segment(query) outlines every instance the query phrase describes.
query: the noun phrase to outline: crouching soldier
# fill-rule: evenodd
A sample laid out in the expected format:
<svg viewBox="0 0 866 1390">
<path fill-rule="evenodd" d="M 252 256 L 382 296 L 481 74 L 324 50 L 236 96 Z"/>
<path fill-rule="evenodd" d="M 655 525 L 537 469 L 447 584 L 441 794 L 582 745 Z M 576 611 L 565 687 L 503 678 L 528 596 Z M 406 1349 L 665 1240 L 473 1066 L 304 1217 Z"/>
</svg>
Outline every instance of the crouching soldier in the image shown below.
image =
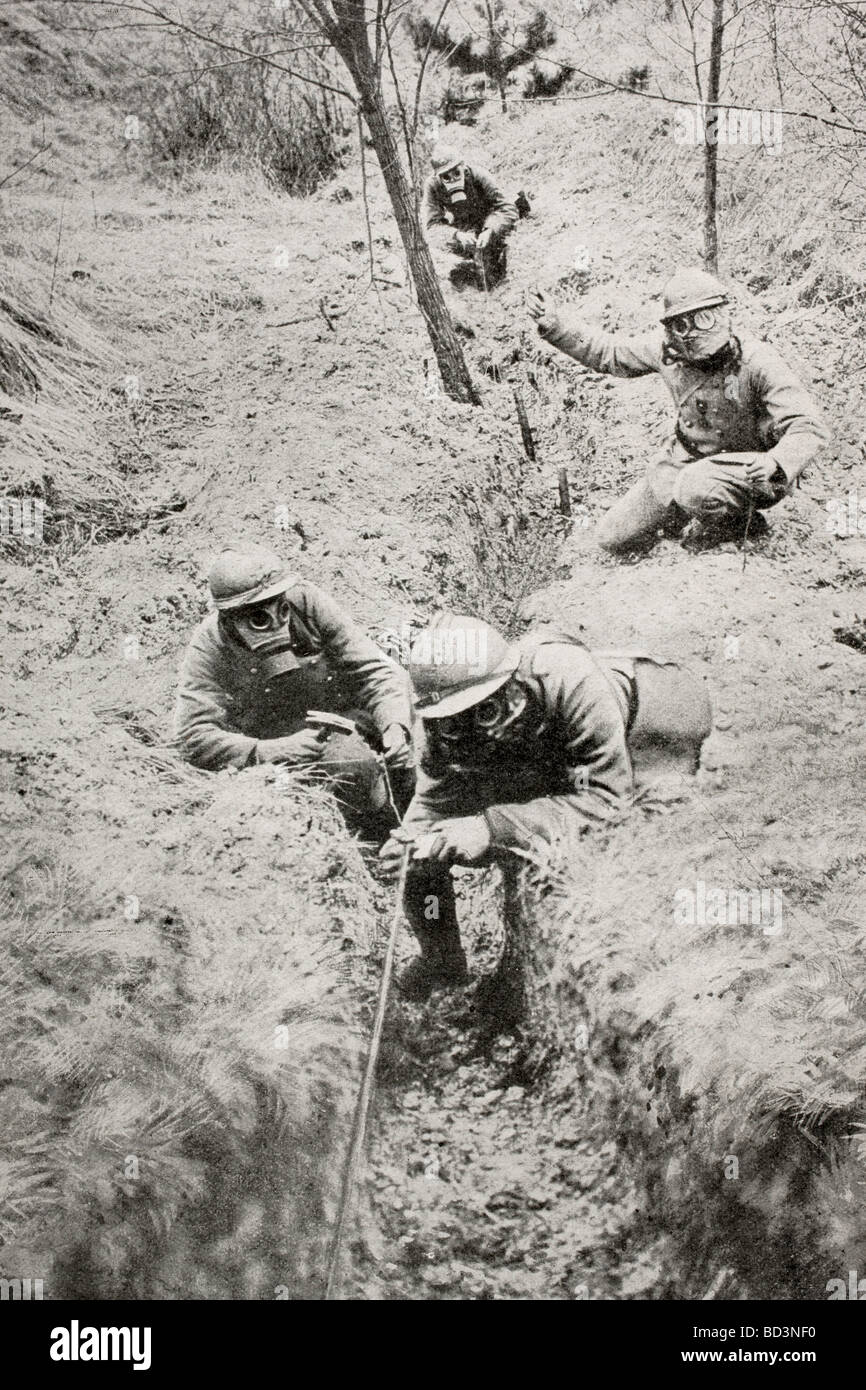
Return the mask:
<svg viewBox="0 0 866 1390">
<path fill-rule="evenodd" d="M 534 292 L 528 306 L 542 337 L 590 369 L 621 377 L 636 377 L 657 371 L 669 388 L 677 408 L 676 431 L 650 463 L 647 472 L 603 518 L 596 534 L 601 547 L 613 553 L 653 537 L 661 527 L 675 535 L 694 517 L 701 518 L 710 533 L 734 529 L 743 535 L 745 520 L 756 509 L 769 509 L 785 496 L 829 435 L 809 395 L 773 346 L 732 332 L 727 291 L 715 277 L 701 269 L 677 270 L 664 289 L 663 336 L 623 341 L 563 316 L 546 293 Z"/>
<path fill-rule="evenodd" d="M 436 987 L 460 984 L 466 980 L 466 962 L 460 940 L 449 864 L 482 864 L 514 851 L 527 851 L 539 843 L 563 846 L 573 837 L 617 820 L 630 805 L 636 776 L 663 769 L 687 774 L 696 771 L 702 743 L 712 727 L 710 706 L 702 682 L 677 666 L 634 652 L 591 652 L 570 634 L 539 628 L 511 646 L 490 625 L 470 617 L 442 615 L 418 636 L 410 655 L 410 670 L 424 731 L 416 792 L 401 825 L 379 852 L 394 873 L 407 843 L 412 845 L 405 903 L 407 917 L 422 951 L 402 975 L 401 987 L 409 997 L 424 998 Z"/>
<path fill-rule="evenodd" d="M 182 663 L 175 715 L 175 743 L 186 760 L 212 770 L 269 763 L 310 770 L 332 781 L 337 795 L 351 813 L 363 818 L 366 812 L 387 813 L 388 787 L 377 752 L 384 755 L 402 811 L 415 784 L 410 755 L 411 704 L 407 677 L 326 593 L 291 572 L 279 556 L 263 547 L 223 550 L 210 570 L 209 585 L 215 610 L 198 625 Z"/>
<path fill-rule="evenodd" d="M 483 169 L 470 167 L 456 150 L 440 145 L 434 150 L 431 160 L 433 171 L 425 183 L 422 210 L 422 223 L 427 233 L 435 268 L 440 277 L 456 285 L 475 282 L 480 289 L 487 289 L 502 279 L 506 270 L 506 241 L 518 219 L 517 208 L 499 189 L 490 174 Z"/>
</svg>

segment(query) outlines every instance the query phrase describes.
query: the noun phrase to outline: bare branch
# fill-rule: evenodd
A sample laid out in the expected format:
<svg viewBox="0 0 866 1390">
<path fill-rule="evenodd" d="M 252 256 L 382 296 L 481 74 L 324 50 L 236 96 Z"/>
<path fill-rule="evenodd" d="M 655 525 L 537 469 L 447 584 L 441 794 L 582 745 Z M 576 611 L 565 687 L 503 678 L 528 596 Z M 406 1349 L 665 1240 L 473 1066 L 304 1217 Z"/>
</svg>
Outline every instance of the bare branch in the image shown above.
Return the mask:
<svg viewBox="0 0 866 1390">
<path fill-rule="evenodd" d="M 30 165 L 42 154 L 53 148 L 50 143 L 43 146 L 39 149 L 28 159 L 14 169 L 0 181 L 0 188 Z"/>
<path fill-rule="evenodd" d="M 417 133 L 420 103 L 423 81 L 434 38 L 451 0 L 444 0 L 428 38 L 427 44 L 422 58 L 416 86 L 413 111 L 412 130 L 413 138 Z"/>
<path fill-rule="evenodd" d="M 210 44 L 224 51 L 240 54 L 247 59 L 257 61 L 277 71 L 284 72 L 298 80 L 316 86 L 340 96 L 355 106 L 356 100 L 348 90 L 314 78 L 274 61 L 269 54 L 259 54 L 210 34 L 206 34 L 179 20 L 152 5 L 132 3 L 128 0 L 111 0 L 111 8 L 120 8 L 135 13 L 143 13 L 163 21 L 168 28 L 178 33 L 183 33 L 203 43 Z M 106 6 L 110 0 L 75 0 L 75 3 L 96 7 Z M 317 4 L 318 0 L 298 0 L 303 9 L 307 3 Z"/>
</svg>

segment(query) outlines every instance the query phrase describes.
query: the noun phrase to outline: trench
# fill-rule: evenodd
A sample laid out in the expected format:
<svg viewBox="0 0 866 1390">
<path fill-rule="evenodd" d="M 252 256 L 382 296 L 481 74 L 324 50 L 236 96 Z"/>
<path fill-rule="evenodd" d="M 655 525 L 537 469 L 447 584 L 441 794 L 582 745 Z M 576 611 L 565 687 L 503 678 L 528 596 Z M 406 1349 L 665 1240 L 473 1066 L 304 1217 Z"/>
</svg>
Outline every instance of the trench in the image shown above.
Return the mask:
<svg viewBox="0 0 866 1390">
<path fill-rule="evenodd" d="M 392 989 L 378 1070 L 376 1103 L 368 1139 L 368 1176 L 363 1201 L 377 1228 L 376 1238 L 356 1243 L 342 1296 L 365 1299 L 563 1299 L 641 1295 L 648 1286 L 647 1246 L 656 1240 L 634 1220 L 639 1198 L 607 1126 L 585 1113 L 574 1078 L 556 1062 L 556 1051 L 525 1011 L 524 955 L 508 944 L 527 931 L 518 870 L 509 867 L 455 871 L 458 911 L 473 978 L 465 990 L 435 994 L 424 1006 L 407 1003 Z M 478 475 L 463 476 L 440 513 L 449 548 L 429 555 L 443 607 L 484 617 L 513 639 L 528 625 L 523 605 L 562 572 L 561 550 L 572 524 L 560 511 L 555 469 L 529 456 L 524 446 L 510 382 L 491 387 L 492 402 L 514 422 L 514 445 Z M 526 391 L 535 442 L 544 442 L 545 431 L 538 418 L 539 395 Z M 375 952 L 369 984 L 372 993 L 383 955 Z M 413 954 L 408 932 L 403 935 L 404 959 Z"/>
</svg>

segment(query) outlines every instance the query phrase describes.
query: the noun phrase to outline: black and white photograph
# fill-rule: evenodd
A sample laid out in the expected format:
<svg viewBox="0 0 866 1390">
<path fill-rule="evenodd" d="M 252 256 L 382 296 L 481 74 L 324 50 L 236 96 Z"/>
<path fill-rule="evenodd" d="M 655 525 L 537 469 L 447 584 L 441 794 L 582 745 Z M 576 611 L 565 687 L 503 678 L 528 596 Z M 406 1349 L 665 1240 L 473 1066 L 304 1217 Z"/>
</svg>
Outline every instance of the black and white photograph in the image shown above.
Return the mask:
<svg viewBox="0 0 866 1390">
<path fill-rule="evenodd" d="M 0 3 L 0 593 L 2 597 L 0 959 L 0 1303 L 29 1366 L 52 1378 L 101 1362 L 163 1376 L 170 1360 L 159 1319 L 202 1317 L 227 1344 L 255 1303 L 569 1303 L 568 1340 L 619 1342 L 645 1374 L 653 1357 L 628 1331 L 652 1304 L 666 1369 L 690 1363 L 822 1363 L 823 1304 L 866 1299 L 866 2 L 841 0 L 5 0 Z M 298 1315 L 271 1305 L 254 1322 L 276 1354 Z"/>
</svg>

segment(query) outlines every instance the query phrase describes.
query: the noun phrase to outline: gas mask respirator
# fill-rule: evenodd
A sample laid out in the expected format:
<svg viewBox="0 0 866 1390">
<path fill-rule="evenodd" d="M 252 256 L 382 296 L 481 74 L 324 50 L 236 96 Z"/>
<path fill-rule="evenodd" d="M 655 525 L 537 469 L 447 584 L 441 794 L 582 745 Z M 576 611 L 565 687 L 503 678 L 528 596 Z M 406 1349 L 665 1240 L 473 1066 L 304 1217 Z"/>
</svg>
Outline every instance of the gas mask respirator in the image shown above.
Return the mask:
<svg viewBox="0 0 866 1390">
<path fill-rule="evenodd" d="M 721 304 L 707 308 L 702 308 L 667 319 L 664 326 L 668 341 L 678 356 L 691 363 L 699 363 L 713 357 L 728 345 L 731 337 L 730 311 L 727 305 Z"/>
<path fill-rule="evenodd" d="M 475 767 L 500 758 L 502 751 L 510 745 L 525 742 L 532 719 L 532 704 L 528 691 L 518 682 L 512 679 L 486 699 L 462 713 L 451 718 L 426 722 L 427 737 L 437 757 L 453 768 Z"/>
<path fill-rule="evenodd" d="M 265 677 L 276 677 L 295 670 L 304 664 L 293 652 L 290 622 L 291 606 L 284 593 L 262 603 L 239 610 L 228 620 L 231 632 L 242 645 L 260 659 L 260 670 Z"/>
<path fill-rule="evenodd" d="M 444 188 L 449 201 L 452 206 L 466 201 L 465 183 L 466 167 L 461 163 L 440 171 L 439 176 L 440 181 Z"/>
</svg>

